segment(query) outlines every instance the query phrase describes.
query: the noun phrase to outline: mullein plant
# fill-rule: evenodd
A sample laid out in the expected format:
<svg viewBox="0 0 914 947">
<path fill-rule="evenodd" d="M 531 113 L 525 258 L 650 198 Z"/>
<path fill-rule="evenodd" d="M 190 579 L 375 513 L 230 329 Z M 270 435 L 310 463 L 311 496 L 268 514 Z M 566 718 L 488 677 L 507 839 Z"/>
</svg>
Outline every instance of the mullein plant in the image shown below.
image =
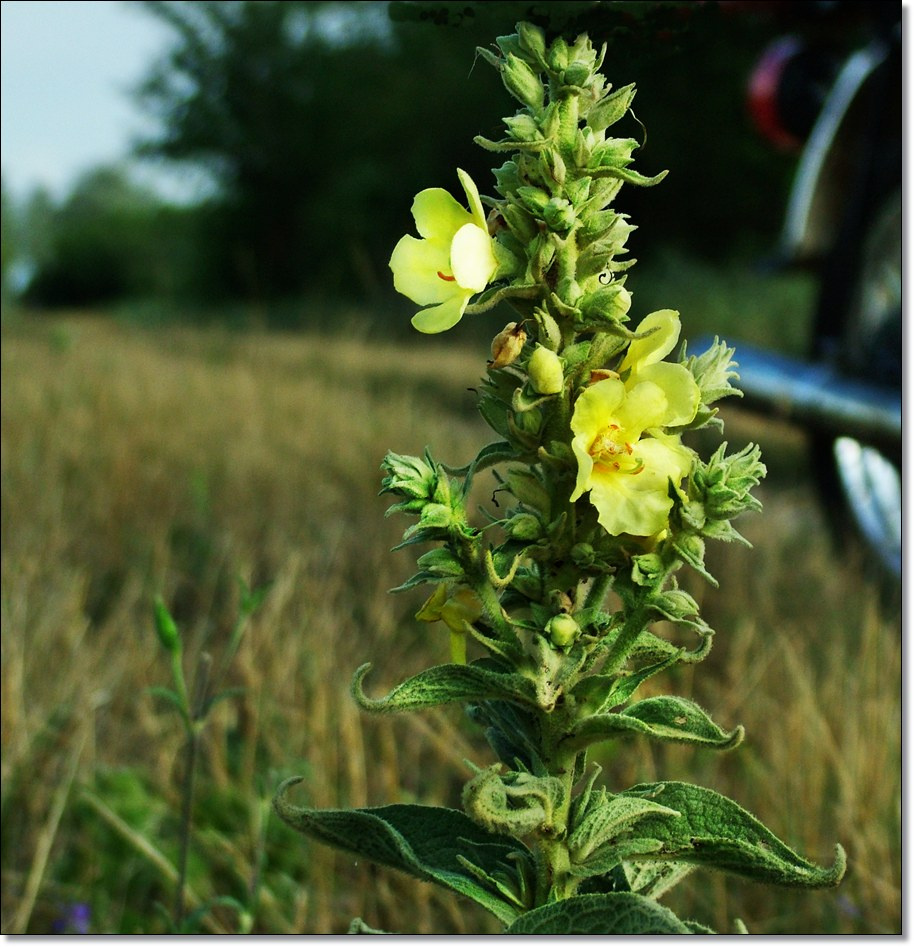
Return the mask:
<svg viewBox="0 0 914 947">
<path fill-rule="evenodd" d="M 448 629 L 451 661 L 421 671 L 378 698 L 364 692 L 369 663 L 356 670 L 351 692 L 362 709 L 374 713 L 407 712 L 457 702 L 482 729 L 498 762 L 475 766 L 462 794 L 462 810 L 405 804 L 349 810 L 313 810 L 293 803 L 294 778 L 279 787 L 274 806 L 281 819 L 312 838 L 447 888 L 491 910 L 510 934 L 711 933 L 703 924 L 678 917 L 658 899 L 696 868 L 711 868 L 778 885 L 815 888 L 837 885 L 846 865 L 839 845 L 831 867 L 818 867 L 793 851 L 737 803 L 709 789 L 672 780 L 621 788 L 600 785 L 600 767 L 586 760 L 592 746 L 638 738 L 727 751 L 741 743 L 743 728 L 724 729 L 683 696 L 638 696 L 642 684 L 679 664 L 700 662 L 710 650 L 712 632 L 675 576 L 685 564 L 716 586 L 704 563 L 706 540 L 745 542 L 730 521 L 761 506 L 750 491 L 766 473 L 755 445 L 730 453 L 725 442 L 706 460 L 683 442 L 685 432 L 722 425 L 714 403 L 735 394 L 734 350 L 718 339 L 701 355 L 686 354 L 677 311 L 661 309 L 631 324 L 625 243 L 634 226 L 610 205 L 623 184 L 651 186 L 665 176 L 645 177 L 631 167 L 637 140 L 613 137 L 609 130 L 630 110 L 635 87 L 611 88 L 600 72 L 604 57 L 583 34 L 571 45 L 523 22 L 493 50 L 478 50 L 520 105 L 499 142 L 477 137 L 476 143 L 506 159 L 494 172 L 496 197 L 481 197 L 469 175 L 457 170 L 467 205 L 437 187 L 420 192 L 412 206 L 418 236 L 403 236 L 390 259 L 396 288 L 421 307 L 412 322 L 420 332 L 438 333 L 507 301 L 517 316 L 497 334 L 478 394 L 480 413 L 497 436 L 465 468 L 451 468 L 431 456 L 386 455 L 382 491 L 396 498 L 389 510 L 414 518 L 398 548 L 421 545 L 417 572 L 396 591 L 426 586 L 431 593 L 416 617 Z M 495 474 L 498 504 L 478 525 L 468 510 L 471 487 L 484 470 Z M 358 919 L 352 932 L 373 931 Z"/>
</svg>

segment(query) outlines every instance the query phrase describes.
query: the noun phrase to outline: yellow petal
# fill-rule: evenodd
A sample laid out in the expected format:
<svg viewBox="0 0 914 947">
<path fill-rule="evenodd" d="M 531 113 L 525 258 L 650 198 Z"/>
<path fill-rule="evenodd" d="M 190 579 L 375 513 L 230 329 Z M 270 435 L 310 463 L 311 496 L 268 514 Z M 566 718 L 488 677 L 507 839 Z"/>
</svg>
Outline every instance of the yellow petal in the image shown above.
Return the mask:
<svg viewBox="0 0 914 947">
<path fill-rule="evenodd" d="M 667 402 L 666 416 L 662 422 L 663 426 L 677 426 L 687 424 L 693 420 L 700 404 L 701 394 L 692 374 L 683 365 L 666 362 L 662 362 L 641 368 L 634 377 L 639 382 L 648 381 L 663 389 Z"/>
<path fill-rule="evenodd" d="M 450 269 L 460 286 L 473 292 L 480 292 L 486 287 L 498 265 L 492 246 L 492 241 L 487 232 L 474 224 L 466 224 L 459 229 L 454 236 L 450 250 Z"/>
<path fill-rule="evenodd" d="M 610 423 L 625 396 L 625 387 L 619 379 L 609 378 L 587 387 L 577 399 L 571 423 L 572 431 L 577 435 L 586 435 L 588 445 L 598 433 Z"/>
<path fill-rule="evenodd" d="M 635 456 L 645 464 L 639 473 L 631 474 L 598 464 L 594 467 L 591 477 L 591 501 L 597 509 L 599 523 L 612 535 L 628 534 L 639 536 L 650 536 L 667 527 L 672 501 L 669 495 L 668 484 L 671 479 L 677 485 L 691 468 L 691 455 L 687 449 L 675 443 L 667 443 L 647 437 L 635 445 Z"/>
<path fill-rule="evenodd" d="M 578 462 L 578 473 L 575 488 L 569 500 L 573 502 L 582 496 L 584 492 L 591 488 L 591 480 L 594 464 L 588 449 L 592 438 L 583 434 L 574 438 L 572 442 L 572 448 Z"/>
<path fill-rule="evenodd" d="M 643 319 L 636 330 L 639 334 L 653 330 L 649 335 L 642 339 L 636 339 L 632 341 L 620 367 L 621 372 L 631 369 L 637 371 L 640 367 L 658 362 L 673 350 L 678 340 L 680 331 L 679 313 L 674 310 L 660 310 L 650 314 Z"/>
<path fill-rule="evenodd" d="M 449 255 L 446 246 L 432 240 L 421 240 L 406 234 L 398 243 L 391 256 L 389 264 L 393 273 L 396 290 L 421 305 L 443 302 L 454 294 L 454 283 L 441 278 L 438 273 L 449 273 Z"/>
<path fill-rule="evenodd" d="M 459 322 L 467 305 L 471 293 L 463 291 L 454 283 L 450 283 L 449 286 L 457 288 L 452 291 L 452 296 L 441 304 L 421 311 L 412 318 L 412 325 L 419 331 L 426 333 L 438 333 L 451 328 Z"/>
<path fill-rule="evenodd" d="M 626 397 L 616 412 L 616 421 L 631 441 L 640 437 L 642 431 L 648 428 L 663 426 L 669 409 L 666 394 L 659 386 L 649 381 L 642 381 L 626 393 Z"/>
<path fill-rule="evenodd" d="M 645 471 L 636 476 L 609 471 L 598 467 L 594 472 L 592 480 L 591 501 L 597 509 L 599 522 L 610 535 L 628 534 L 638 536 L 651 536 L 666 526 L 672 502 L 664 490 L 665 483 L 658 482 L 656 477 L 644 478 Z"/>
<path fill-rule="evenodd" d="M 470 176 L 459 167 L 456 172 L 466 194 L 470 211 L 479 226 L 486 230 L 486 218 L 484 209 L 480 199 L 477 187 Z"/>
<path fill-rule="evenodd" d="M 439 583 L 435 588 L 434 592 L 423 604 L 415 616 L 419 620 L 429 622 L 437 621 L 441 619 L 442 610 L 447 600 L 447 589 L 443 583 Z"/>
<path fill-rule="evenodd" d="M 425 238 L 442 241 L 449 244 L 456 231 L 466 224 L 473 222 L 473 216 L 461 206 L 449 192 L 441 188 L 431 188 L 421 191 L 415 198 L 412 207 L 412 212 L 419 234 Z"/>
<path fill-rule="evenodd" d="M 678 488 L 682 479 L 691 472 L 693 461 L 693 452 L 679 442 L 678 436 L 660 436 L 642 439 L 635 447 L 636 453 L 648 469 L 655 472 L 662 478 L 664 485 L 664 493 L 666 493 L 666 482 L 671 479 Z"/>
</svg>

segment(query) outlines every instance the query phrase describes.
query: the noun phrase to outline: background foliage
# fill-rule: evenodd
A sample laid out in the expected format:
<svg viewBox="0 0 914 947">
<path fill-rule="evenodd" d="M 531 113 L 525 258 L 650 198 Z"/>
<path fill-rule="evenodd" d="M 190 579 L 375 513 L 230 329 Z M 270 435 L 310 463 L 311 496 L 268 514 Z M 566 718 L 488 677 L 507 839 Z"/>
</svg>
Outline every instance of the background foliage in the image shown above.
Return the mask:
<svg viewBox="0 0 914 947">
<path fill-rule="evenodd" d="M 474 134 L 493 135 L 512 105 L 494 72 L 474 66 L 475 49 L 512 30 L 518 18 L 530 17 L 566 33 L 586 28 L 609 45 L 607 74 L 616 85 L 637 82 L 636 114 L 648 132 L 634 122 L 620 132 L 645 140 L 639 164 L 647 174 L 670 168 L 660 201 L 629 193 L 620 206 L 642 225 L 652 248 L 665 243 L 706 258 L 764 253 L 776 234 L 793 159 L 768 150 L 748 124 L 744 102 L 745 78 L 776 25 L 749 12 L 723 14 L 716 4 L 620 3 L 397 4 L 390 19 L 386 3 L 149 0 L 141 6 L 173 29 L 173 45 L 161 61 L 151 64 L 135 95 L 137 106 L 158 117 L 161 132 L 137 147 L 142 158 L 205 169 L 212 185 L 196 204 L 174 208 L 115 168 L 88 174 L 60 204 L 10 207 L 26 222 L 8 253 L 29 259 L 34 272 L 25 298 L 40 305 L 96 303 L 128 298 L 195 301 L 245 300 L 262 306 L 262 319 L 296 324 L 282 301 L 297 297 L 348 298 L 382 307 L 391 299 L 386 263 L 395 240 L 411 226 L 409 210 L 414 193 L 426 186 L 456 187 L 455 167 L 464 167 L 486 190 L 492 160 L 472 143 Z M 29 246 L 37 209 L 46 237 L 42 247 Z M 645 247 L 638 232 L 631 241 L 636 256 Z"/>
<path fill-rule="evenodd" d="M 441 457 L 458 465 L 476 453 L 485 429 L 466 388 L 479 374 L 481 354 L 449 341 L 421 339 L 415 346 L 368 344 L 355 333 L 291 335 L 169 328 L 151 331 L 86 316 L 7 325 L 3 336 L 2 393 L 2 927 L 5 932 L 49 933 L 76 905 L 89 905 L 91 933 L 164 933 L 174 887 L 183 736 L 179 721 L 147 688 L 168 682 L 168 667 L 152 623 L 152 597 L 161 593 L 185 634 L 188 674 L 203 649 L 220 662 L 237 614 L 240 579 L 268 593 L 247 630 L 227 681 L 244 692 L 219 705 L 204 736 L 191 851 L 191 907 L 213 894 L 240 899 L 259 933 L 342 933 L 356 914 L 378 928 L 434 934 L 490 930 L 481 914 L 447 894 L 313 845 L 269 815 L 269 800 L 284 776 L 306 777 L 295 798 L 319 808 L 423 802 L 458 807 L 467 758 L 490 759 L 481 735 L 455 708 L 381 719 L 361 714 L 347 692 L 351 673 L 366 659 L 375 662 L 371 694 L 380 694 L 411 673 L 449 658 L 448 631 L 412 619 L 423 597 L 387 595 L 409 573 L 409 553 L 390 553 L 402 525 L 383 516 L 379 462 L 391 444 L 417 454 L 432 430 Z M 722 588 L 690 587 L 718 635 L 699 676 L 684 667 L 673 686 L 728 726 L 746 725 L 745 745 L 726 755 L 632 741 L 600 758 L 610 786 L 670 778 L 690 779 L 736 798 L 809 856 L 827 862 L 838 839 L 846 846 L 851 870 L 840 889 L 794 893 L 709 874 L 675 890 L 671 908 L 728 932 L 737 915 L 756 933 L 890 933 L 900 931 L 900 638 L 897 606 L 879 607 L 878 588 L 864 575 L 857 549 L 831 547 L 815 504 L 802 437 L 730 409 L 725 422 L 733 444 L 759 438 L 770 473 L 760 493 L 766 511 L 740 522 L 755 549 L 715 547 L 709 564 Z M 201 930 L 238 931 L 235 913 L 218 909 Z M 494 482 L 480 480 L 478 502 L 488 504 Z"/>
<path fill-rule="evenodd" d="M 447 656 L 447 633 L 412 620 L 418 603 L 385 594 L 404 579 L 405 560 L 387 552 L 400 536 L 377 495 L 380 459 L 389 447 L 418 454 L 428 438 L 457 464 L 476 454 L 483 429 L 464 390 L 480 372 L 480 348 L 467 355 L 462 342 L 500 329 L 498 318 L 469 320 L 447 340 L 393 344 L 391 336 L 408 330 L 408 307 L 390 302 L 386 261 L 397 238 L 411 227 L 410 202 L 422 186 L 456 187 L 455 165 L 488 182 L 489 163 L 471 137 L 492 132 L 511 105 L 491 71 L 472 66 L 473 49 L 526 17 L 578 4 L 481 4 L 462 27 L 388 18 L 386 3 L 152 3 L 149 15 L 175 19 L 175 43 L 167 61 L 150 67 L 139 100 L 162 115 L 162 135 L 142 148 L 150 158 L 204 163 L 215 184 L 195 205 L 173 206 L 134 182 L 128 167 L 95 169 L 64 198 L 3 193 L 2 538 L 2 930 L 42 934 L 86 923 L 91 933 L 162 933 L 174 885 L 183 733 L 147 689 L 168 678 L 150 618 L 153 596 L 161 592 L 188 638 L 189 663 L 204 649 L 220 656 L 237 614 L 238 578 L 268 590 L 229 675 L 244 694 L 221 705 L 204 740 L 190 872 L 191 904 L 226 893 L 246 905 L 254 933 L 342 933 L 351 916 L 417 933 L 480 932 L 486 920 L 453 898 L 306 843 L 269 817 L 269 799 L 282 777 L 303 774 L 305 801 L 324 807 L 423 801 L 456 805 L 466 759 L 484 754 L 479 734 L 453 712 L 379 721 L 360 715 L 346 693 L 349 674 L 371 655 L 379 688 Z M 724 757 L 639 745 L 601 761 L 618 784 L 682 775 L 739 798 L 798 849 L 827 861 L 835 838 L 847 846 L 852 872 L 838 891 L 792 894 L 713 876 L 676 894 L 675 909 L 725 930 L 740 915 L 753 931 L 888 934 L 901 930 L 900 611 L 862 571 L 858 551 L 828 543 L 802 436 L 731 410 L 726 422 L 734 443 L 760 439 L 771 473 L 762 492 L 766 513 L 744 524 L 755 550 L 720 550 L 711 567 L 723 589 L 692 588 L 718 635 L 708 674 L 675 685 L 727 723 L 747 725 L 745 747 Z M 727 19 L 711 8 L 693 18 L 618 3 L 610 75 L 616 84 L 639 83 L 636 111 L 650 133 L 641 157 L 645 172 L 672 169 L 660 188 L 626 197 L 634 223 L 636 309 L 678 306 L 689 338 L 708 331 L 804 351 L 812 286 L 801 277 L 771 281 L 746 265 L 774 238 L 793 158 L 767 153 L 743 117 L 743 81 L 774 25 L 752 16 Z M 23 299 L 50 308 L 97 303 L 117 321 L 79 313 L 19 316 Z M 255 324 L 246 334 L 158 324 L 203 315 L 221 325 Z M 202 923 L 204 932 L 236 932 L 238 916 L 221 908 Z M 302 334 L 260 332 L 264 325 L 313 328 Z M 468 4 L 436 4 L 449 18 Z"/>
</svg>

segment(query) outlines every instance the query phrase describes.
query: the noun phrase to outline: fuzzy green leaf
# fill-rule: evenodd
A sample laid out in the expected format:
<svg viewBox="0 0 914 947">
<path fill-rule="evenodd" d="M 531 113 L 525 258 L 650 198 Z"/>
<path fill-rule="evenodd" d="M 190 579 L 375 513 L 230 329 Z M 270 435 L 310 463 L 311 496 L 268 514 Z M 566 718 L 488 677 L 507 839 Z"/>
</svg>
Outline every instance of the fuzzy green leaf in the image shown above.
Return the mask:
<svg viewBox="0 0 914 947">
<path fill-rule="evenodd" d="M 469 474 L 473 475 L 492 466 L 517 458 L 517 450 L 506 440 L 492 443 L 481 449 L 470 467 Z"/>
<path fill-rule="evenodd" d="M 462 577 L 464 573 L 463 566 L 450 550 L 441 548 L 431 550 L 418 558 L 417 564 L 423 572 L 427 572 L 439 578 L 450 579 Z"/>
<path fill-rule="evenodd" d="M 409 711 L 458 701 L 505 700 L 528 706 L 538 707 L 536 688 L 532 681 L 519 675 L 502 673 L 486 669 L 475 662 L 469 665 L 449 664 L 431 667 L 408 679 L 393 689 L 386 697 L 373 699 L 364 694 L 362 684 L 371 667 L 367 662 L 356 671 L 352 685 L 353 696 L 364 710 L 374 712 L 396 712 Z"/>
<path fill-rule="evenodd" d="M 669 861 L 633 861 L 624 862 L 623 868 L 630 890 L 656 900 L 673 888 L 676 884 L 695 870 L 696 866 L 689 863 Z"/>
<path fill-rule="evenodd" d="M 663 661 L 642 668 L 624 676 L 616 675 L 593 675 L 584 678 L 573 688 L 573 696 L 580 702 L 588 705 L 593 715 L 607 708 L 611 708 L 626 703 L 646 680 L 677 663 L 684 653 L 684 649 L 674 650 L 672 654 Z"/>
<path fill-rule="evenodd" d="M 722 749 L 732 749 L 742 741 L 744 734 L 743 726 L 738 726 L 728 733 L 712 721 L 702 709 L 688 699 L 672 696 L 662 696 L 642 700 L 622 711 L 623 716 L 636 719 L 651 728 L 651 735 L 656 738 L 675 742 L 702 743 Z"/>
<path fill-rule="evenodd" d="M 629 84 L 603 97 L 587 114 L 587 124 L 596 132 L 602 131 L 621 119 L 630 107 L 636 91 L 634 84 Z"/>
<path fill-rule="evenodd" d="M 651 698 L 638 702 L 618 713 L 596 715 L 582 721 L 568 738 L 570 745 L 579 748 L 629 733 L 640 733 L 661 741 L 697 744 L 716 749 L 730 749 L 739 744 L 745 732 L 740 725 L 728 733 L 715 724 L 700 707 L 684 698 L 666 696 Z"/>
<path fill-rule="evenodd" d="M 345 810 L 317 810 L 296 806 L 287 800 L 288 790 L 302 780 L 297 777 L 282 782 L 273 801 L 274 809 L 281 819 L 293 828 L 324 843 L 455 891 L 479 903 L 508 925 L 519 915 L 519 909 L 483 885 L 459 860 L 464 859 L 491 875 L 513 875 L 523 868 L 529 868 L 532 858 L 526 847 L 516 840 L 486 832 L 459 811 L 442 808 L 400 804 L 374 808 Z"/>
<path fill-rule="evenodd" d="M 662 843 L 655 839 L 638 837 L 606 844 L 581 864 L 572 864 L 570 872 L 573 876 L 583 879 L 605 876 L 616 868 L 631 860 L 642 860 L 653 856 L 658 858 L 663 849 Z"/>
<path fill-rule="evenodd" d="M 442 577 L 431 572 L 423 571 L 415 574 L 398 586 L 389 590 L 393 594 L 408 591 L 422 584 L 443 581 Z"/>
<path fill-rule="evenodd" d="M 568 844 L 573 854 L 573 861 L 586 861 L 591 854 L 626 830 L 633 824 L 648 815 L 661 816 L 677 816 L 678 812 L 656 804 L 651 800 L 640 797 L 620 796 L 609 797 L 604 793 L 594 794 L 585 814 L 574 827 L 568 838 Z"/>
<path fill-rule="evenodd" d="M 819 867 L 801 857 L 780 840 L 757 819 L 731 800 L 709 789 L 677 782 L 638 785 L 622 794 L 644 798 L 677 811 L 678 817 L 647 815 L 637 823 L 636 832 L 639 837 L 648 837 L 662 842 L 662 857 L 727 871 L 758 881 L 785 886 L 815 888 L 835 886 L 843 877 L 846 861 L 843 849 L 837 845 L 834 864 L 826 868 Z"/>
<path fill-rule="evenodd" d="M 546 905 L 524 914 L 508 927 L 505 933 L 511 935 L 583 935 L 687 934 L 691 932 L 688 926 L 668 909 L 649 899 L 629 892 L 617 893 L 582 895 Z"/>
<path fill-rule="evenodd" d="M 645 176 L 633 170 L 626 168 L 607 166 L 595 168 L 589 168 L 588 173 L 596 178 L 604 176 L 619 179 L 627 183 L 639 186 L 654 186 L 667 176 L 667 170 L 651 177 Z"/>
</svg>

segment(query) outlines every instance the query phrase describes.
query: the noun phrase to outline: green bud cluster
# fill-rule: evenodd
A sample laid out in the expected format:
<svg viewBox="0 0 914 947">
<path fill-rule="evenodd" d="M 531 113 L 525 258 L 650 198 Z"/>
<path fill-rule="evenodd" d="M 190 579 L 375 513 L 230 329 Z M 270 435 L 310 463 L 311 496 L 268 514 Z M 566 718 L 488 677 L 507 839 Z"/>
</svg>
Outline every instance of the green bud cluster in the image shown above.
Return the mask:
<svg viewBox="0 0 914 947">
<path fill-rule="evenodd" d="M 447 473 L 426 451 L 424 459 L 388 452 L 381 464 L 387 475 L 382 480 L 381 494 L 389 493 L 401 499 L 388 508 L 387 515 L 398 512 L 418 515 L 418 522 L 405 531 L 403 541 L 398 548 L 420 543 L 435 541 L 455 544 L 462 549 L 477 531 L 469 524 L 465 504 L 465 490 L 468 484 L 462 486 Z M 459 578 L 463 571 L 459 564 L 459 558 L 446 549 L 438 549 L 427 554 L 418 561 L 422 571 L 407 582 L 401 589 L 410 588 L 423 581 L 433 581 Z"/>
<path fill-rule="evenodd" d="M 548 319 L 557 323 L 566 342 L 571 332 L 618 327 L 626 320 L 627 307 L 623 272 L 635 261 L 623 259 L 627 238 L 634 228 L 624 215 L 609 208 L 622 184 L 651 185 L 663 179 L 665 172 L 649 178 L 630 168 L 639 142 L 632 138 L 609 137 L 607 131 L 628 113 L 635 93 L 633 84 L 613 90 L 599 71 L 605 56 L 605 47 L 598 52 L 585 34 L 570 45 L 560 38 L 548 45 L 542 29 L 521 23 L 516 34 L 497 38 L 498 53 L 480 48 L 479 54 L 498 70 L 507 90 L 524 106 L 516 115 L 505 118 L 506 137 L 495 142 L 478 136 L 477 143 L 491 151 L 516 153 L 494 172 L 500 200 L 491 202 L 505 227 L 496 237 L 503 250 L 515 260 L 515 281 L 501 296 L 513 297 L 520 311 L 532 312 L 532 305 L 524 306 L 523 299 L 538 299 L 547 319 L 539 318 L 539 342 L 555 350 L 556 344 L 544 323 Z"/>
<path fill-rule="evenodd" d="M 759 511 L 762 505 L 751 492 L 766 474 L 766 469 L 760 458 L 760 451 L 757 445 L 750 445 L 731 455 L 726 455 L 727 443 L 723 442 L 706 463 L 698 459 L 689 481 L 687 495 L 679 504 L 678 522 L 680 529 L 710 538 L 746 542 L 732 526 L 731 520 L 745 512 Z"/>
</svg>

